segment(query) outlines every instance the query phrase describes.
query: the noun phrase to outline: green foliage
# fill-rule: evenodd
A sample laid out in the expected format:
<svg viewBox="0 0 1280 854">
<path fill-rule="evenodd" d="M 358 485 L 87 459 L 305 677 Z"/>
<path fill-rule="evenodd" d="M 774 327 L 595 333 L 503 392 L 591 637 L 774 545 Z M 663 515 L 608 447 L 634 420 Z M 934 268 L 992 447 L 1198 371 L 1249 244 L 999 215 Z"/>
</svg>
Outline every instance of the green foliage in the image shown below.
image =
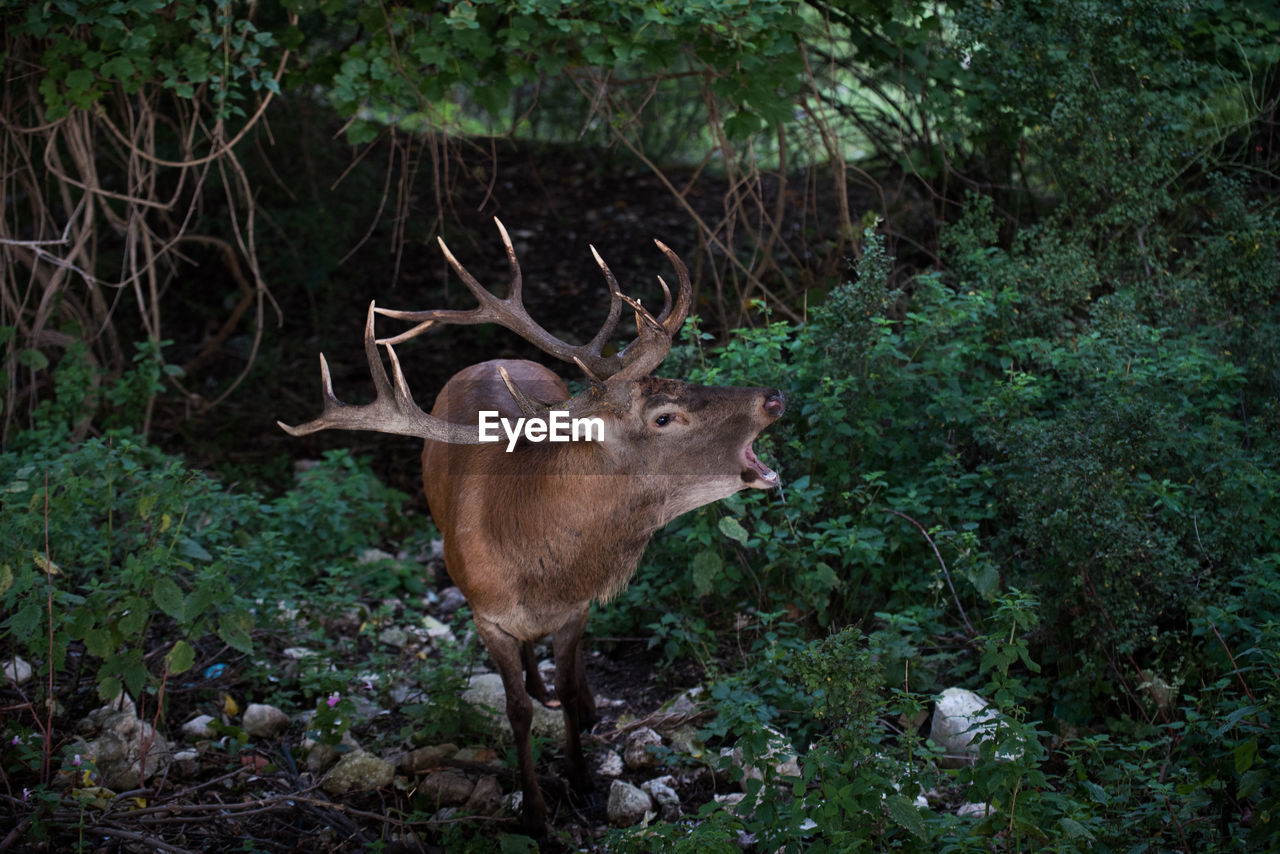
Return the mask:
<svg viewBox="0 0 1280 854">
<path fill-rule="evenodd" d="M 741 0 L 673 4 L 594 2 L 484 2 L 449 4 L 426 15 L 416 8 L 359 6 L 353 15 L 362 29 L 361 36 L 340 53 L 318 54 L 303 73 L 310 83 L 324 85 L 340 115 L 357 119 L 346 130 L 351 142 L 367 142 L 378 134 L 378 120 L 415 114 L 441 124 L 456 116 L 459 90 L 489 115 L 505 114 L 516 88 L 561 75 L 568 68 L 596 67 L 621 70 L 637 76 L 682 72 L 708 77 L 715 94 L 734 106 L 723 122 L 725 133 L 737 138 L 789 117 L 789 95 L 797 89 L 802 68 L 796 49 L 800 22 L 794 0 L 754 3 Z M 330 36 L 321 28 L 307 33 L 319 44 Z M 332 25 L 345 26 L 344 17 L 334 15 Z"/>
<path fill-rule="evenodd" d="M 706 382 L 779 385 L 788 394 L 789 412 L 763 442 L 784 477 L 785 504 L 758 494 L 740 496 L 674 522 L 619 605 L 634 620 L 661 613 L 648 627 L 665 653 L 723 662 L 725 636 L 735 637 L 741 669 L 721 672 L 710 694 L 721 714 L 704 735 L 766 754 L 772 728 L 797 745 L 812 742 L 793 801 L 769 800 L 765 818 L 738 818 L 768 846 L 849 847 L 895 844 L 927 850 L 966 850 L 973 834 L 1001 835 L 1025 847 L 1131 846 L 1146 838 L 1187 850 L 1272 838 L 1274 792 L 1255 768 L 1280 746 L 1267 729 L 1274 710 L 1275 659 L 1266 652 L 1280 619 L 1277 589 L 1280 423 L 1275 420 L 1276 348 L 1258 335 L 1276 328 L 1276 267 L 1268 248 L 1218 266 L 1227 245 L 1271 234 L 1275 218 L 1215 178 L 1202 231 L 1161 261 L 1161 279 L 1138 278 L 1122 259 L 1051 222 L 1021 231 L 1001 249 L 989 204 L 977 199 L 944 241 L 954 265 L 947 276 L 926 272 L 898 294 L 888 288 L 880 236 L 868 231 L 856 280 L 837 289 L 807 327 L 775 323 L 744 333 L 704 362 L 696 334 L 682 350 L 687 375 Z M 834 708 L 866 723 L 921 704 L 920 694 L 967 683 L 991 699 L 997 722 L 974 767 L 942 773 L 914 733 L 840 727 Z M 918 808 L 896 786 L 945 786 L 990 808 L 986 817 L 966 822 Z M 809 631 L 874 619 L 871 636 L 837 635 L 820 648 L 804 646 Z M 863 643 L 876 652 L 885 681 L 855 674 Z M 822 680 L 850 678 L 833 707 Z M 1101 728 L 1106 738 L 1076 737 L 1074 727 Z M 1195 299 L 1178 306 L 1163 284 Z M 859 825 L 856 840 L 836 830 Z M 966 637 L 961 649 L 939 637 Z M 848 754 L 878 757 L 859 765 Z"/>
<path fill-rule="evenodd" d="M 937 112 L 950 116 L 949 107 L 1002 152 L 1022 151 L 1021 167 L 1041 186 L 1061 197 L 1065 207 L 1101 230 L 1127 230 L 1133 242 L 1113 248 L 1135 260 L 1160 251 L 1148 227 L 1177 206 L 1178 180 L 1205 163 L 1220 159 L 1229 138 L 1247 127 L 1259 110 L 1264 85 L 1259 75 L 1280 58 L 1274 39 L 1280 18 L 1260 4 L 1211 4 L 1195 7 L 1166 0 L 1128 0 L 1121 2 L 1056 2 L 960 3 L 955 18 L 959 44 L 972 62 L 955 91 L 941 91 Z"/>
<path fill-rule="evenodd" d="M 41 663 L 43 675 L 59 675 L 68 665 L 68 647 L 79 643 L 95 665 L 98 691 L 103 698 L 155 689 L 167 676 L 189 670 L 208 643 L 216 640 L 242 655 L 252 651 L 254 630 L 274 599 L 315 585 L 318 579 L 334 576 L 355 547 L 372 543 L 403 496 L 380 485 L 345 453 L 333 452 L 292 491 L 273 501 L 226 492 L 218 483 L 122 432 L 74 446 L 48 445 L 0 455 L 0 480 L 5 510 L 0 519 L 0 539 L 6 544 L 0 559 L 0 641 L 13 653 Z"/>
<path fill-rule="evenodd" d="M 46 72 L 40 86 L 48 120 L 58 120 L 74 108 L 89 110 L 117 86 L 129 95 L 156 84 L 184 99 L 193 99 L 198 88 L 210 91 L 217 119 L 246 115 L 240 103 L 248 93 L 263 90 L 278 92 L 278 85 L 264 60 L 277 43 L 273 33 L 259 30 L 248 16 L 252 7 L 223 0 L 211 4 L 198 0 L 136 0 L 117 2 L 69 0 L 55 3 L 30 3 L 13 32 L 47 44 L 41 60 Z"/>
</svg>

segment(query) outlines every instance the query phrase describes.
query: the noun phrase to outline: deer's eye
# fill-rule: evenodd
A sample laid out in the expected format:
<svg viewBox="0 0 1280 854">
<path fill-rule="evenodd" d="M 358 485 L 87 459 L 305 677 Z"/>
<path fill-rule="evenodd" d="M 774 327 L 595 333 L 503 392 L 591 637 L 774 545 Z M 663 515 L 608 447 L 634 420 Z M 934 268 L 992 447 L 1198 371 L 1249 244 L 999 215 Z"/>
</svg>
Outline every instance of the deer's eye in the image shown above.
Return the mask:
<svg viewBox="0 0 1280 854">
<path fill-rule="evenodd" d="M 661 414 L 654 421 L 655 426 L 659 427 L 663 427 L 670 423 L 674 418 L 668 414 Z"/>
</svg>

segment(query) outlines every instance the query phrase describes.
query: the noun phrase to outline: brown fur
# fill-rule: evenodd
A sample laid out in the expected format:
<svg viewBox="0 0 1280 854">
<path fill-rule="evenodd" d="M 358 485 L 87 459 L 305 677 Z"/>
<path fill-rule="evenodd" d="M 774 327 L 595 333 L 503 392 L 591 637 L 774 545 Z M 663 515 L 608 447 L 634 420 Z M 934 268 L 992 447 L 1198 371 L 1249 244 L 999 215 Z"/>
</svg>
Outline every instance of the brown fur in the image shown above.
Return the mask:
<svg viewBox="0 0 1280 854">
<path fill-rule="evenodd" d="M 556 689 L 570 733 L 564 759 L 571 784 L 580 792 L 590 789 L 577 731 L 595 720 L 594 705 L 582 666 L 581 634 L 591 602 L 610 599 L 628 583 L 652 534 L 679 514 L 751 486 L 773 486 L 746 468 L 744 448 L 782 412 L 781 396 L 773 389 L 699 387 L 674 380 L 645 377 L 611 386 L 595 410 L 606 423 L 605 442 L 533 443 L 523 441 L 509 454 L 505 442 L 467 446 L 426 440 L 422 456 L 425 492 L 433 516 L 442 533 L 447 570 L 469 602 L 481 634 L 503 678 L 509 715 L 516 738 L 524 790 L 524 819 L 530 830 L 541 832 L 547 813 L 534 776 L 528 733 L 531 709 L 527 692 L 544 692 L 536 671 L 520 681 L 522 665 L 532 661 L 527 644 L 553 634 L 556 657 Z M 440 392 L 432 415 L 456 423 L 475 424 L 480 410 L 496 410 L 513 420 L 521 413 L 496 370 L 500 364 L 525 394 L 550 402 L 570 397 L 562 381 L 546 368 L 528 361 L 491 361 L 463 369 Z M 670 420 L 664 428 L 654 422 L 664 413 Z"/>
</svg>

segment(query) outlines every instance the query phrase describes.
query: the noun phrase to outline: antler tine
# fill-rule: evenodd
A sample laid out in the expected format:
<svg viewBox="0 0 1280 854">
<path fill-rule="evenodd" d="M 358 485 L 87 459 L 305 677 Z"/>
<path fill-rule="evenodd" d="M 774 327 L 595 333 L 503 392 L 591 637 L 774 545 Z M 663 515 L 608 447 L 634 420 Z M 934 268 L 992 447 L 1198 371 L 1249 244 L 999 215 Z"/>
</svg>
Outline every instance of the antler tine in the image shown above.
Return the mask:
<svg viewBox="0 0 1280 854">
<path fill-rule="evenodd" d="M 477 427 L 450 423 L 424 412 L 413 400 L 398 359 L 392 347 L 387 347 L 393 373 L 389 379 L 378 352 L 374 332 L 375 303 L 371 302 L 367 313 L 363 342 L 370 373 L 376 389 L 376 397 L 373 403 L 359 406 L 346 404 L 334 395 L 330 370 L 324 357 L 320 356 L 324 400 L 321 417 L 295 428 L 278 421 L 279 426 L 291 435 L 302 436 L 325 429 L 366 430 L 419 437 L 453 444 L 477 444 L 479 440 Z"/>
<path fill-rule="evenodd" d="M 672 307 L 672 303 L 671 294 L 668 286 L 664 279 L 659 275 L 657 279 L 664 293 L 664 306 L 657 319 L 660 323 L 665 321 L 669 314 Z"/>
<path fill-rule="evenodd" d="M 447 260 L 480 305 L 470 310 L 441 309 L 418 311 L 406 311 L 377 308 L 376 313 L 392 318 L 418 322 L 417 326 L 396 336 L 380 340 L 380 344 L 396 344 L 417 336 L 436 323 L 466 325 L 494 323 L 513 331 L 543 351 L 563 361 L 580 359 L 589 365 L 596 374 L 609 377 L 622 366 L 616 357 L 601 356 L 603 345 L 616 323 L 621 306 L 613 306 L 604 328 L 588 345 L 571 345 L 548 332 L 529 315 L 522 302 L 522 274 L 514 247 L 509 234 L 499 219 L 495 218 L 508 260 L 512 279 L 506 297 L 500 299 L 478 282 L 452 253 L 442 238 L 438 238 L 439 247 Z M 614 281 L 611 285 L 616 299 L 617 285 Z"/>
<path fill-rule="evenodd" d="M 602 257 L 592 244 L 588 246 L 595 260 L 602 271 L 610 291 L 610 310 L 605 322 L 587 346 L 594 355 L 599 356 L 605 344 L 613 333 L 620 317 L 622 304 L 624 297 L 614 276 Z"/>
<path fill-rule="evenodd" d="M 672 337 L 677 334 L 688 312 L 691 301 L 691 287 L 687 268 L 675 253 L 659 241 L 654 241 L 675 267 L 679 284 L 674 304 L 668 284 L 659 276 L 664 295 L 663 311 L 656 318 L 636 300 L 622 292 L 616 278 L 593 245 L 591 252 L 611 291 L 609 312 L 601 328 L 586 345 L 571 345 L 555 337 L 530 317 L 522 302 L 522 274 L 510 235 L 501 221 L 495 218 L 511 272 L 511 281 L 506 298 L 498 298 L 471 275 L 439 237 L 438 243 L 447 261 L 476 299 L 479 305 L 469 310 L 444 310 L 406 311 L 375 308 L 377 314 L 418 323 L 412 329 L 375 343 L 390 346 L 417 336 L 437 323 L 468 325 L 494 323 L 513 331 L 543 351 L 561 360 L 579 363 L 594 381 L 613 376 L 624 370 L 629 377 L 639 376 L 657 366 L 669 351 Z M 605 357 L 603 350 L 616 328 L 624 304 L 636 311 L 637 337 L 619 354 Z"/>
<path fill-rule="evenodd" d="M 508 289 L 507 300 L 512 301 L 522 305 L 522 274 L 515 250 L 506 229 L 501 221 L 495 216 L 494 221 L 499 231 L 508 259 L 509 267 L 511 274 L 511 281 Z"/>
<path fill-rule="evenodd" d="M 670 335 L 675 336 L 681 328 L 688 314 L 692 302 L 691 283 L 687 267 L 677 254 L 661 241 L 655 239 L 655 244 L 665 254 L 676 270 L 678 285 L 678 292 L 673 310 L 664 309 L 659 319 Z M 659 278 L 665 292 L 669 295 L 666 283 Z"/>
<path fill-rule="evenodd" d="M 525 416 L 534 416 L 546 412 L 548 408 L 547 404 L 533 399 L 517 386 L 505 367 L 499 365 L 497 369 L 503 382 Z"/>
</svg>

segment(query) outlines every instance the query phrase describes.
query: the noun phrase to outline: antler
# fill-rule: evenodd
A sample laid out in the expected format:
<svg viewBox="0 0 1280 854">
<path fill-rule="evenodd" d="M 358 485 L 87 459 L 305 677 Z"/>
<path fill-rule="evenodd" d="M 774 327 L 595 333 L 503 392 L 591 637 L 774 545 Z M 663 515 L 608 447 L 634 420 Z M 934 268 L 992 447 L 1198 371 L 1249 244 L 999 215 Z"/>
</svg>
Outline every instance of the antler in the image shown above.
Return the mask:
<svg viewBox="0 0 1280 854">
<path fill-rule="evenodd" d="M 277 421 L 280 427 L 293 436 L 301 436 L 329 428 L 373 431 L 419 437 L 453 444 L 479 444 L 477 426 L 451 423 L 430 415 L 416 405 L 409 390 L 397 357 L 389 343 L 386 348 L 392 367 L 392 378 L 388 377 L 379 355 L 374 337 L 374 322 L 375 304 L 371 302 L 367 316 L 364 337 L 366 356 L 377 393 L 374 403 L 359 406 L 346 404 L 336 398 L 327 361 L 320 355 L 321 374 L 324 403 L 321 417 L 296 428 Z"/>
<path fill-rule="evenodd" d="M 616 376 L 629 379 L 646 375 L 658 366 L 669 352 L 672 340 L 687 315 L 691 300 L 691 287 L 687 268 L 675 253 L 659 241 L 654 241 L 675 267 L 680 286 L 673 309 L 668 285 L 659 277 L 665 296 L 664 310 L 655 318 L 635 300 L 622 293 L 615 278 L 595 248 L 590 249 L 603 273 L 611 293 L 610 311 L 602 327 L 586 345 L 571 345 L 552 335 L 529 316 L 522 302 L 522 275 L 513 245 L 503 224 L 495 218 L 508 258 L 511 280 L 506 298 L 501 300 L 481 285 L 452 254 L 441 237 L 438 242 L 447 260 L 480 304 L 472 310 L 450 310 L 402 311 L 378 308 L 376 312 L 388 317 L 418 322 L 413 328 L 396 336 L 378 341 L 389 346 L 417 336 L 437 323 L 468 325 L 483 323 L 495 323 L 513 331 L 548 354 L 564 361 L 577 363 L 594 381 Z M 636 312 L 637 338 L 619 353 L 609 356 L 602 355 L 603 348 L 614 331 L 624 302 Z"/>
</svg>

